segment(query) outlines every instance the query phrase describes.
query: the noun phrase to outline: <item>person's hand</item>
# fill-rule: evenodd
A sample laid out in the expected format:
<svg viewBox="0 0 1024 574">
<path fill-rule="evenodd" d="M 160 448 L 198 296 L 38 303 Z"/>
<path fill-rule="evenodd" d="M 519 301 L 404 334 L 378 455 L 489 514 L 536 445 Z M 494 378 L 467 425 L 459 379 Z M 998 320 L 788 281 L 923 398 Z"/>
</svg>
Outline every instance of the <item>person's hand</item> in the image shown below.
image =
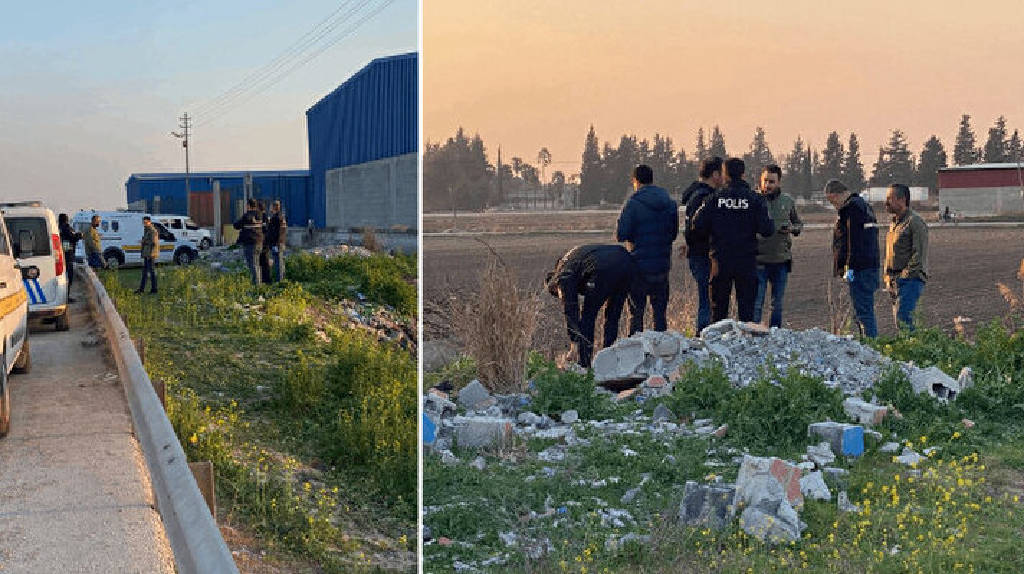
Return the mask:
<svg viewBox="0 0 1024 574">
<path fill-rule="evenodd" d="M 843 277 L 847 282 L 852 283 L 854 280 L 854 270 L 850 269 L 847 269 Z"/>
</svg>

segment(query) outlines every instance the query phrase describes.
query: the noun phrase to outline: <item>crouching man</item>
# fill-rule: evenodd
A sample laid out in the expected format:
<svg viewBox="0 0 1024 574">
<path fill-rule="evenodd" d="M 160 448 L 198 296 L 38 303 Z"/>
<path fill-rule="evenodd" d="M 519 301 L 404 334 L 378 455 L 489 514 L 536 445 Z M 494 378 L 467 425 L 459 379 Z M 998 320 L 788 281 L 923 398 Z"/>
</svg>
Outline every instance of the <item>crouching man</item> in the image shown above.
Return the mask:
<svg viewBox="0 0 1024 574">
<path fill-rule="evenodd" d="M 549 292 L 563 301 L 567 333 L 577 353 L 579 364 L 586 369 L 590 367 L 593 353 L 595 324 L 598 312 L 604 305 L 604 334 L 603 345 L 607 347 L 613 344 L 617 338 L 622 308 L 630 291 L 635 272 L 633 259 L 623 246 L 593 244 L 574 247 L 559 260 L 554 270 L 547 274 L 546 285 Z M 579 297 L 583 298 L 581 311 Z"/>
</svg>

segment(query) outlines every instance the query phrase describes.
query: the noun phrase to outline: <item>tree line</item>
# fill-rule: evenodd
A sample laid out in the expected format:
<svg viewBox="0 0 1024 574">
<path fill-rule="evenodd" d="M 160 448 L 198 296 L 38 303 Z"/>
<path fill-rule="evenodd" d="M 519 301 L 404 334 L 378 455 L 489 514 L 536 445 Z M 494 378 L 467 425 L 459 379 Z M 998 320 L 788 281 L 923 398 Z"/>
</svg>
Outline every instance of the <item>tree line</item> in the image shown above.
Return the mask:
<svg viewBox="0 0 1024 574">
<path fill-rule="evenodd" d="M 461 127 L 446 142 L 426 142 L 423 167 L 424 209 L 431 211 L 454 209 L 477 210 L 506 203 L 526 190 L 551 202 L 562 195 L 567 185 L 578 183 L 579 205 L 620 204 L 631 190 L 630 172 L 637 163 L 650 164 L 656 175 L 656 183 L 677 194 L 696 178 L 701 160 L 714 156 L 730 156 L 722 130 L 716 124 L 709 134 L 699 127 L 692 156 L 680 146 L 677 150 L 671 137 L 657 133 L 650 139 L 623 133 L 616 146 L 606 140 L 602 145 L 592 125 L 586 134 L 579 172 L 568 174 L 562 170 L 553 171 L 548 182 L 545 171 L 554 161 L 546 147 L 539 150 L 534 164 L 520 157 L 502 158 L 492 165 L 480 135 L 468 136 Z M 751 181 L 765 166 L 776 162 L 783 170 L 783 187 L 792 195 L 809 198 L 821 190 L 828 179 L 839 178 L 856 191 L 897 181 L 937 191 L 937 170 L 950 164 L 943 141 L 933 134 L 926 140 L 917 156 L 910 150 L 903 130 L 893 129 L 887 142 L 881 147 L 867 177 L 856 132 L 843 137 L 836 131 L 829 132 L 822 150 L 813 149 L 799 135 L 788 152 L 777 157 L 768 146 L 765 130 L 758 126 L 746 151 L 732 154 L 744 159 Z M 1021 159 L 1022 145 L 1018 129 L 1009 134 L 1005 117 L 1000 116 L 990 128 L 984 145 L 978 145 L 969 114 L 962 114 L 952 154 L 952 165 L 1012 162 Z"/>
</svg>

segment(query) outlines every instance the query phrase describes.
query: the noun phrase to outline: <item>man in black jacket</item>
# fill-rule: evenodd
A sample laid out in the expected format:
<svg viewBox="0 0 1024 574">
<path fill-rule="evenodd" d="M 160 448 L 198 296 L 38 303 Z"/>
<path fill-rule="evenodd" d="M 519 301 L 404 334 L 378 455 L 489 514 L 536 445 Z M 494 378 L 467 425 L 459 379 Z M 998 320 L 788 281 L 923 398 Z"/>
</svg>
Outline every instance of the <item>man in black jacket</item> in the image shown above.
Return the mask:
<svg viewBox="0 0 1024 574">
<path fill-rule="evenodd" d="M 680 204 L 685 207 L 683 228 L 685 241 L 680 248 L 680 255 L 687 258 L 690 271 L 697 285 L 698 299 L 698 310 L 696 320 L 696 335 L 711 322 L 709 285 L 711 265 L 709 255 L 709 239 L 707 235 L 698 233 L 693 229 L 693 218 L 706 199 L 721 187 L 723 182 L 723 161 L 721 157 L 716 156 L 702 161 L 699 174 L 700 179 L 689 186 L 682 194 Z"/>
<path fill-rule="evenodd" d="M 877 220 L 870 205 L 858 194 L 851 193 L 841 181 L 833 179 L 827 182 L 824 189 L 826 199 L 837 209 L 838 217 L 833 234 L 834 276 L 843 278 L 848 282 L 850 295 L 861 331 L 867 337 L 877 337 L 877 326 L 874 310 L 874 293 L 879 287 L 879 254 Z"/>
<path fill-rule="evenodd" d="M 678 206 L 663 188 L 653 185 L 653 171 L 649 166 L 641 164 L 634 169 L 633 182 L 635 191 L 625 203 L 618 219 L 615 237 L 616 241 L 625 243 L 636 264 L 637 272 L 629 298 L 630 316 L 630 335 L 643 330 L 645 308 L 649 298 L 652 309 L 655 331 L 667 330 L 667 309 L 669 294 L 669 272 L 671 265 L 671 247 L 678 234 L 679 224 Z"/>
<path fill-rule="evenodd" d="M 712 322 L 717 322 L 729 316 L 729 297 L 735 287 L 739 320 L 748 322 L 754 320 L 754 306 L 757 289 L 756 259 L 758 251 L 758 235 L 765 237 L 773 235 L 775 228 L 763 197 L 751 190 L 749 184 L 742 179 L 745 169 L 745 163 L 739 158 L 729 158 L 725 163 L 726 186 L 708 198 L 697 212 L 693 222 L 695 232 L 708 234 L 710 238 L 709 254 L 711 261 L 710 291 Z"/>
<path fill-rule="evenodd" d="M 275 200 L 271 205 L 271 214 L 266 226 L 266 237 L 264 243 L 265 247 L 268 247 L 273 260 L 273 264 L 277 272 L 271 275 L 271 279 L 280 282 L 284 280 L 285 271 L 284 250 L 286 242 L 287 231 L 287 227 L 280 200 Z"/>
<path fill-rule="evenodd" d="M 74 278 L 74 272 L 73 268 L 75 253 L 78 241 L 82 239 L 83 235 L 79 232 L 74 230 L 70 223 L 69 217 L 65 212 L 58 215 L 58 224 L 64 257 L 65 269 L 68 280 L 68 302 L 72 303 L 76 301 L 70 297 L 71 288 Z"/>
<path fill-rule="evenodd" d="M 233 224 L 235 229 L 240 231 L 237 242 L 243 247 L 245 260 L 250 273 L 251 281 L 255 287 L 261 284 L 261 275 L 259 267 L 259 260 L 263 242 L 263 222 L 257 209 L 257 203 L 255 199 L 249 199 L 247 203 L 248 210 Z"/>
<path fill-rule="evenodd" d="M 608 347 L 617 340 L 619 321 L 623 305 L 630 291 L 631 283 L 635 273 L 635 264 L 628 251 L 621 246 L 592 244 L 574 247 L 559 260 L 554 270 L 547 274 L 546 287 L 552 295 L 560 298 L 563 303 L 568 336 L 576 349 L 580 365 L 589 369 L 593 352 L 595 324 L 598 312 L 604 305 L 604 346 Z M 579 296 L 583 296 L 582 315 L 580 309 Z"/>
</svg>

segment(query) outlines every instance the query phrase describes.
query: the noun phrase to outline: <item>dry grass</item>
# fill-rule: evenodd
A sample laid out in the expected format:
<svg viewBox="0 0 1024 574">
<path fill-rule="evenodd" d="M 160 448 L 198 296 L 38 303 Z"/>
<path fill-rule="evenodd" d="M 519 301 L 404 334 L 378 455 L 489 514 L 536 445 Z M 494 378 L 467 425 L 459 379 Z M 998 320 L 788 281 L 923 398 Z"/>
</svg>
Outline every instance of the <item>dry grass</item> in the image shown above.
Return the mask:
<svg viewBox="0 0 1024 574">
<path fill-rule="evenodd" d="M 541 304 L 538 294 L 518 288 L 515 273 L 495 254 L 481 272 L 479 289 L 465 300 L 453 303 L 453 327 L 467 354 L 475 360 L 480 381 L 492 392 L 522 392 L 525 388 L 525 374 L 527 357 L 537 326 Z"/>
<path fill-rule="evenodd" d="M 371 227 L 365 227 L 361 229 L 362 246 L 373 253 L 378 253 L 383 249 L 379 239 L 376 234 L 375 230 Z"/>
<path fill-rule="evenodd" d="M 839 287 L 840 283 L 834 278 L 830 267 L 825 279 L 826 298 L 826 302 L 828 310 L 829 326 L 829 332 L 837 335 L 841 335 L 849 332 L 852 323 L 851 318 L 852 303 L 848 295 L 843 293 Z"/>
</svg>

